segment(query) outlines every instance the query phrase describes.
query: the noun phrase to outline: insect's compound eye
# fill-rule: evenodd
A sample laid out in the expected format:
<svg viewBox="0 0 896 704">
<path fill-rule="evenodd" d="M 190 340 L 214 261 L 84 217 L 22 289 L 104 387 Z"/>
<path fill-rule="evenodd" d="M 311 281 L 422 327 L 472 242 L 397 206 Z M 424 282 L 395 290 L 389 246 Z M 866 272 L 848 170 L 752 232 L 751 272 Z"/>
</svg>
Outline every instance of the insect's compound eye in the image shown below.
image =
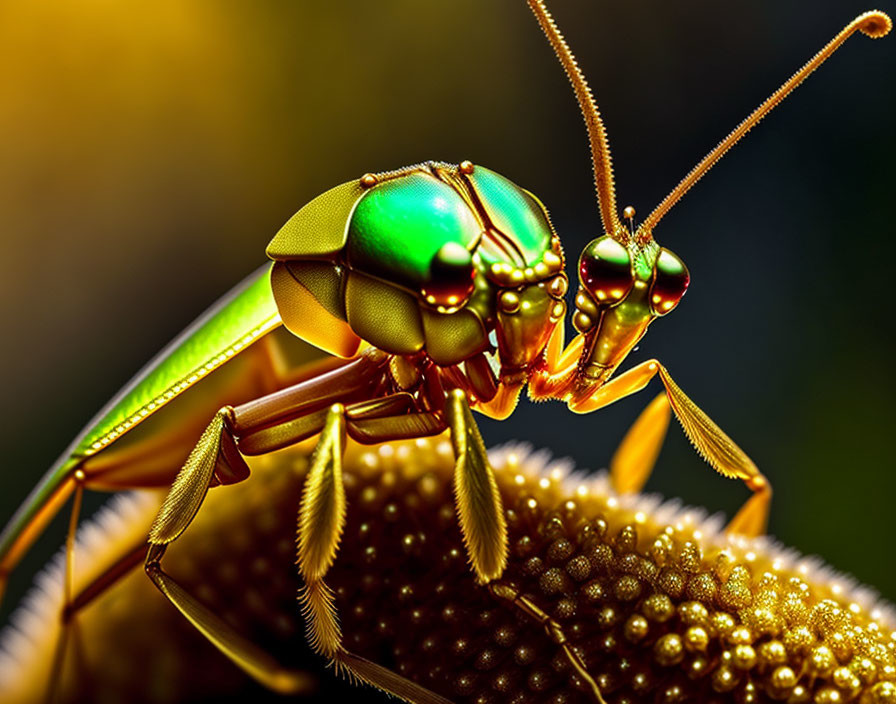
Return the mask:
<svg viewBox="0 0 896 704">
<path fill-rule="evenodd" d="M 683 261 L 669 250 L 662 248 L 655 264 L 655 275 L 650 294 L 650 303 L 652 311 L 659 316 L 665 315 L 676 307 L 689 286 L 689 272 Z"/>
<path fill-rule="evenodd" d="M 598 305 L 612 305 L 622 300 L 628 293 L 633 285 L 630 256 L 626 248 L 608 235 L 590 242 L 583 251 L 579 261 L 579 270 L 582 286 L 591 295 Z"/>
<path fill-rule="evenodd" d="M 446 311 L 451 311 L 463 306 L 473 292 L 475 272 L 470 253 L 461 245 L 453 242 L 448 242 L 440 248 L 431 263 L 428 280 L 421 291 L 424 300 L 430 305 Z"/>
</svg>

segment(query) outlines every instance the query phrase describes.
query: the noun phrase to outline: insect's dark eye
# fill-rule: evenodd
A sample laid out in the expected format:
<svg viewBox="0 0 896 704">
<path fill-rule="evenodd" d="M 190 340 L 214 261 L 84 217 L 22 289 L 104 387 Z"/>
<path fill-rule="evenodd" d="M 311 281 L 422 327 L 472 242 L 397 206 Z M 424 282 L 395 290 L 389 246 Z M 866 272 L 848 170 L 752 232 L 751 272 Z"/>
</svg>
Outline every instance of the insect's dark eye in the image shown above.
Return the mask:
<svg viewBox="0 0 896 704">
<path fill-rule="evenodd" d="M 579 263 L 579 272 L 582 285 L 598 304 L 610 304 L 617 303 L 625 297 L 633 285 L 630 257 L 626 248 L 610 237 L 605 236 L 592 241 L 583 251 Z"/>
<path fill-rule="evenodd" d="M 454 242 L 448 242 L 440 248 L 430 264 L 428 279 L 420 292 L 427 304 L 450 310 L 463 306 L 473 292 L 475 271 L 470 253 L 462 246 Z"/>
<path fill-rule="evenodd" d="M 666 314 L 675 308 L 686 291 L 689 283 L 689 271 L 681 259 L 670 251 L 664 248 L 660 252 L 655 265 L 655 278 L 651 289 L 650 298 L 651 308 L 655 314 L 661 316 Z"/>
</svg>

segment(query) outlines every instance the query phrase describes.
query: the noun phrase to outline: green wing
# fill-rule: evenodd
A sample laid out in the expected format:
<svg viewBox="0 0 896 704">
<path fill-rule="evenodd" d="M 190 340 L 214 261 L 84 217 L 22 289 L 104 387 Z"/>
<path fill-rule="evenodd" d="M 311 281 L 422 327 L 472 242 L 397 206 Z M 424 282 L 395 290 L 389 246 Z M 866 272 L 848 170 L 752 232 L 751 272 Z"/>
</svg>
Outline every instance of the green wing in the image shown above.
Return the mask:
<svg viewBox="0 0 896 704">
<path fill-rule="evenodd" d="M 0 535 L 0 563 L 31 521 L 61 488 L 67 476 L 84 459 L 98 452 L 126 433 L 258 339 L 281 325 L 280 319 L 270 286 L 271 264 L 265 264 L 224 296 L 154 357 L 92 420 L 37 485 Z"/>
<path fill-rule="evenodd" d="M 71 454 L 78 457 L 91 456 L 109 444 L 261 337 L 281 324 L 270 286 L 270 263 L 260 268 L 223 297 L 160 352 L 104 407 L 89 425 Z"/>
</svg>

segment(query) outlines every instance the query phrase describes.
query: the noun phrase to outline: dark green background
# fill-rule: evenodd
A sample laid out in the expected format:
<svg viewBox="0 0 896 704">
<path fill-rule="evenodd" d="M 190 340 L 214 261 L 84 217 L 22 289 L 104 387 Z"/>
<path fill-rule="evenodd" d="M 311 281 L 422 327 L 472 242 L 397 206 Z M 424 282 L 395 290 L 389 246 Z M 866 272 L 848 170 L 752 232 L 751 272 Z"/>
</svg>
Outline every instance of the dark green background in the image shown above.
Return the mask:
<svg viewBox="0 0 896 704">
<path fill-rule="evenodd" d="M 323 190 L 361 174 L 430 159 L 482 162 L 539 195 L 550 210 L 571 261 L 599 229 L 584 131 L 571 91 L 523 2 L 425 2 L 390 0 L 374 3 L 200 2 L 124 6 L 99 0 L 72 5 L 15 1 L 0 7 L 0 234 L 0 311 L 3 418 L 0 424 L 0 517 L 5 519 L 84 423 L 149 357 L 229 287 L 260 264 L 267 241 L 295 210 Z M 655 235 L 688 262 L 692 288 L 676 313 L 656 323 L 629 362 L 657 356 L 686 391 L 749 452 L 775 485 L 771 532 L 802 552 L 813 553 L 896 599 L 892 550 L 894 527 L 894 340 L 893 307 L 894 81 L 896 38 L 873 42 L 857 37 L 738 147 L 665 218 Z M 591 82 L 609 129 L 621 202 L 645 215 L 701 156 L 864 6 L 853 2 L 553 2 L 555 13 Z M 489 445 L 520 437 L 594 469 L 604 466 L 625 428 L 658 389 L 591 416 L 574 416 L 559 405 L 523 405 L 509 421 L 481 423 Z M 730 515 L 748 495 L 742 485 L 713 475 L 674 426 L 648 489 Z M 13 598 L 38 563 L 31 559 L 13 584 Z"/>
</svg>

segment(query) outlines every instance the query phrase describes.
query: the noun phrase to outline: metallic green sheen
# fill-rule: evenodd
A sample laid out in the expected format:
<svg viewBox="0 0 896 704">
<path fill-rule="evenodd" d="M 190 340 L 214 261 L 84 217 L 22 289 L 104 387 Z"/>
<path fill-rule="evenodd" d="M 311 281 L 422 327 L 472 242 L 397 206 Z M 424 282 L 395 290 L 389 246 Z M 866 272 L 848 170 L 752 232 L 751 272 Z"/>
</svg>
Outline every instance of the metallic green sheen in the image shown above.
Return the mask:
<svg viewBox="0 0 896 704">
<path fill-rule="evenodd" d="M 152 401 L 192 375 L 197 369 L 211 362 L 253 331 L 261 329 L 270 330 L 279 325 L 279 315 L 272 293 L 269 280 L 271 265 L 266 264 L 228 293 L 165 348 L 137 374 L 100 413 L 80 440 L 73 454 L 78 455 L 91 454 L 91 446 Z"/>
<path fill-rule="evenodd" d="M 349 225 L 349 235 L 345 250 L 348 264 L 353 269 L 415 292 L 420 291 L 429 282 L 432 263 L 440 249 L 450 241 L 468 250 L 479 237 L 480 227 L 468 204 L 452 187 L 425 173 L 413 173 L 376 186 L 366 193 L 357 204 Z"/>
<path fill-rule="evenodd" d="M 214 360 L 253 330 L 272 330 L 281 324 L 269 283 L 271 264 L 265 264 L 227 294 L 168 345 L 133 378 L 96 416 L 44 476 L 13 517 L 0 537 L 0 557 L 6 554 L 13 543 L 50 497 L 85 456 L 92 454 L 91 445 L 105 436 L 125 420 L 146 407 L 148 403 L 189 377 L 196 369 Z M 167 400 L 177 397 L 178 391 Z"/>
<path fill-rule="evenodd" d="M 542 207 L 529 193 L 501 175 L 477 164 L 469 178 L 489 218 L 495 227 L 513 240 L 521 252 L 527 266 L 540 262 L 545 254 L 551 247 L 552 229 Z"/>
<path fill-rule="evenodd" d="M 639 244 L 629 245 L 633 248 L 630 251 L 632 259 L 632 264 L 634 273 L 637 278 L 643 281 L 649 281 L 653 275 L 653 269 L 660 250 L 659 246 L 655 242 L 651 242 L 646 244 Z"/>
</svg>

